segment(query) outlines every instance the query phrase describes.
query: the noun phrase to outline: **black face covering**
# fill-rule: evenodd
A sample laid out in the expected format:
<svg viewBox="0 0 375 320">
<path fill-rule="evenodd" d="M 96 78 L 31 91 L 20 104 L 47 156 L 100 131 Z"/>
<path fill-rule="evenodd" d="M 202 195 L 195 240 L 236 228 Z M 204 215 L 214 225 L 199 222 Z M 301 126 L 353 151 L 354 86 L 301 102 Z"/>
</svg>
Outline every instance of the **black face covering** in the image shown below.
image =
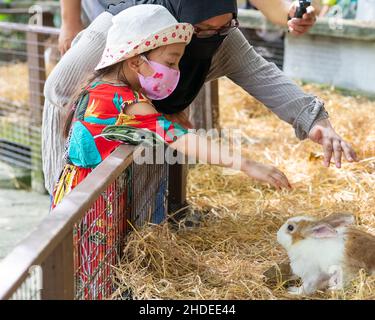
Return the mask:
<svg viewBox="0 0 375 320">
<path fill-rule="evenodd" d="M 165 99 L 153 102 L 158 111 L 168 114 L 175 113 L 183 110 L 191 104 L 204 84 L 211 65 L 212 58 L 224 40 L 224 36 L 215 35 L 208 38 L 198 38 L 193 36 L 191 43 L 186 47 L 184 56 L 182 58 L 180 64 L 181 77 L 178 86 L 172 95 Z M 237 17 L 237 0 L 125 0 L 116 5 L 110 5 L 107 10 L 114 15 L 131 6 L 141 4 L 157 4 L 165 6 L 179 22 L 187 22 L 194 25 L 214 17 L 229 13 L 233 13 Z"/>
<path fill-rule="evenodd" d="M 200 60 L 211 59 L 224 40 L 226 36 L 215 35 L 211 37 L 207 38 L 198 38 L 194 35 L 190 43 L 185 50 L 185 55 L 193 59 Z"/>
</svg>

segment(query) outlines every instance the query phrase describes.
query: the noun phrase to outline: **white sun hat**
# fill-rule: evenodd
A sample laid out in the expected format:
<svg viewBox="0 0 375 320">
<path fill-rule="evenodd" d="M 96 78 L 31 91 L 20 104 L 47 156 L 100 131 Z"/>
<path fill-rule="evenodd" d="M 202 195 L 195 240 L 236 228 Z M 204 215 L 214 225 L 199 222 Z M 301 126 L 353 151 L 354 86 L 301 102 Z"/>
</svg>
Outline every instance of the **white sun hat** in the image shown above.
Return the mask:
<svg viewBox="0 0 375 320">
<path fill-rule="evenodd" d="M 145 4 L 131 7 L 114 16 L 112 20 L 113 24 L 108 32 L 106 47 L 103 53 L 102 58 L 95 70 L 99 70 L 153 49 L 166 45 L 177 43 L 184 43 L 188 44 L 191 40 L 194 30 L 193 26 L 188 23 L 179 23 L 165 7 L 158 5 Z"/>
</svg>

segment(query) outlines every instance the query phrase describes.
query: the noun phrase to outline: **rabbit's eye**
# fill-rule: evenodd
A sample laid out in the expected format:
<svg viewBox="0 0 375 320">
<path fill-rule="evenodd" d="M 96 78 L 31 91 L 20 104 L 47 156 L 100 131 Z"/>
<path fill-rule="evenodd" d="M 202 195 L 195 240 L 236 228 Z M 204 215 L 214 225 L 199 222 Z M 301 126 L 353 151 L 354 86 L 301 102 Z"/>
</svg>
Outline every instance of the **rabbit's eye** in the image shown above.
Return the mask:
<svg viewBox="0 0 375 320">
<path fill-rule="evenodd" d="M 287 229 L 292 232 L 294 230 L 294 226 L 292 225 L 288 225 Z"/>
</svg>

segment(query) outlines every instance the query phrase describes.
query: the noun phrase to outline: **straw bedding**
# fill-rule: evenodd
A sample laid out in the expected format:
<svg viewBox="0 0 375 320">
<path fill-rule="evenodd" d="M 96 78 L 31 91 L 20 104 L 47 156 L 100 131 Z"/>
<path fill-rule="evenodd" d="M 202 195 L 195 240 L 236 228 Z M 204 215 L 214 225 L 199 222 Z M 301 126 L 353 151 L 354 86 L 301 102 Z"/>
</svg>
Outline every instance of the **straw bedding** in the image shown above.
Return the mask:
<svg viewBox="0 0 375 320">
<path fill-rule="evenodd" d="M 2 100 L 8 101 L 18 106 L 20 104 L 24 107 L 28 107 L 29 97 L 29 72 L 27 63 L 19 62 L 14 63 L 4 64 L 0 66 L 0 96 Z M 46 63 L 46 75 L 48 76 L 52 70 L 54 65 L 53 63 Z"/>
<path fill-rule="evenodd" d="M 277 191 L 252 180 L 241 173 L 229 172 L 214 166 L 198 165 L 189 171 L 188 199 L 192 207 L 205 213 L 199 226 L 191 228 L 181 227 L 176 229 L 172 224 L 150 225 L 132 233 L 128 239 L 123 260 L 115 269 L 116 276 L 115 283 L 120 287 L 113 298 L 121 297 L 129 288 L 134 299 L 299 299 L 288 294 L 281 280 L 272 283 L 264 274 L 288 261 L 286 253 L 276 242 L 276 232 L 288 217 L 304 214 L 322 217 L 334 212 L 350 212 L 356 214 L 358 227 L 375 235 L 375 126 L 375 103 L 360 97 L 343 96 L 333 90 L 305 84 L 304 89 L 323 98 L 335 128 L 343 137 L 349 140 L 358 152 L 361 162 L 354 164 L 344 163 L 342 169 L 322 167 L 321 148 L 308 141 L 299 142 L 294 136 L 290 126 L 280 121 L 257 101 L 247 96 L 227 79 L 220 81 L 220 103 L 221 123 L 223 127 L 241 128 L 246 135 L 243 144 L 243 152 L 254 159 L 278 166 L 287 174 L 294 187 L 292 191 Z M 319 299 L 375 299 L 375 278 L 360 272 L 357 278 L 346 290 L 334 293 L 319 292 L 310 298 Z"/>
<path fill-rule="evenodd" d="M 24 103 L 28 102 L 29 96 L 29 86 L 28 69 L 26 63 L 15 63 L 13 64 L 8 64 L 0 66 L 0 97 L 9 101 L 16 102 L 20 102 Z"/>
</svg>

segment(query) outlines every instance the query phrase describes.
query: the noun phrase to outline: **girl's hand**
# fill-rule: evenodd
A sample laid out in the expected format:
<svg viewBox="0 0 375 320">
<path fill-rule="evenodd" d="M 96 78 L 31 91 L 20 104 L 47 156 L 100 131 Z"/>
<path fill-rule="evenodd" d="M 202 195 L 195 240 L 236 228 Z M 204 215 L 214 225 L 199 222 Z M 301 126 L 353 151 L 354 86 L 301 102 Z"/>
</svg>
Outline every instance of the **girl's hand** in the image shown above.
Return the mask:
<svg viewBox="0 0 375 320">
<path fill-rule="evenodd" d="M 255 179 L 263 182 L 268 183 L 275 187 L 278 190 L 285 188 L 290 189 L 292 188 L 285 174 L 279 170 L 275 167 L 268 165 L 263 164 L 250 160 L 246 160 L 243 164 L 241 170 L 251 177 Z"/>
</svg>

